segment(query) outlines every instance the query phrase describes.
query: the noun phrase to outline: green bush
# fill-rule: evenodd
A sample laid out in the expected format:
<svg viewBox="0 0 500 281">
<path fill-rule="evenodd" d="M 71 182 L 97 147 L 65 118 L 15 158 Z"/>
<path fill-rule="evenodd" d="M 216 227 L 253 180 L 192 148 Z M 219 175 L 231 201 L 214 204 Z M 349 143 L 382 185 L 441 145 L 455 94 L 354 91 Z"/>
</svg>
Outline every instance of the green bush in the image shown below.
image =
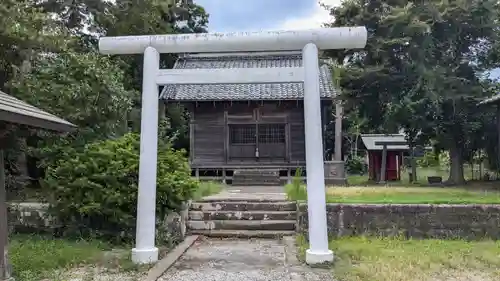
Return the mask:
<svg viewBox="0 0 500 281">
<path fill-rule="evenodd" d="M 435 153 L 431 151 L 426 151 L 423 156 L 416 159 L 417 167 L 425 168 L 432 167 L 438 167 L 440 164 L 440 155 Z"/>
<path fill-rule="evenodd" d="M 139 148 L 139 136 L 135 134 L 128 134 L 120 138 L 93 143 L 86 146 L 83 150 L 67 149 L 56 163 L 48 169 L 44 185 L 52 195 L 50 196 L 51 210 L 63 225 L 64 235 L 72 234 L 124 241 L 132 239 L 135 233 L 137 194 L 138 186 Z M 183 151 L 175 151 L 169 146 L 160 142 L 158 151 L 156 206 L 156 214 L 159 222 L 169 211 L 179 209 L 185 201 L 191 199 L 198 186 L 198 181 L 191 179 L 191 171 Z"/>
<path fill-rule="evenodd" d="M 302 171 L 299 167 L 299 169 L 297 169 L 293 178 L 292 183 L 288 184 L 285 186 L 285 190 L 287 194 L 287 199 L 292 201 L 303 200 L 307 199 L 307 192 L 306 188 L 302 179 Z"/>
<path fill-rule="evenodd" d="M 364 158 L 359 156 L 352 156 L 347 159 L 346 163 L 346 167 L 347 173 L 352 175 L 356 174 L 360 174 L 361 175 L 365 173 L 367 169 Z"/>
</svg>

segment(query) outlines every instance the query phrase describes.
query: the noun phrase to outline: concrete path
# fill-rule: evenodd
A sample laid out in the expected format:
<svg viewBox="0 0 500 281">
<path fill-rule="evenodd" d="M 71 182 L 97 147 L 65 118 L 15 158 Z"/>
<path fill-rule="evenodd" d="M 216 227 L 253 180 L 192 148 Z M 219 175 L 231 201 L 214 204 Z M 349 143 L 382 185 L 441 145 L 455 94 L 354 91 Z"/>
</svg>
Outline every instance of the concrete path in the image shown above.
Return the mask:
<svg viewBox="0 0 500 281">
<path fill-rule="evenodd" d="M 281 281 L 334 281 L 330 269 L 314 269 L 301 265 L 296 258 L 296 252 L 293 237 L 286 237 L 282 240 L 266 240 L 262 239 L 248 240 L 236 240 L 204 239 L 197 242 L 158 280 L 163 281 Z"/>
<path fill-rule="evenodd" d="M 202 198 L 205 200 L 243 200 L 260 200 L 283 201 L 287 198 L 284 190 L 284 187 L 280 186 L 227 186 L 223 191 L 217 194 Z"/>
</svg>

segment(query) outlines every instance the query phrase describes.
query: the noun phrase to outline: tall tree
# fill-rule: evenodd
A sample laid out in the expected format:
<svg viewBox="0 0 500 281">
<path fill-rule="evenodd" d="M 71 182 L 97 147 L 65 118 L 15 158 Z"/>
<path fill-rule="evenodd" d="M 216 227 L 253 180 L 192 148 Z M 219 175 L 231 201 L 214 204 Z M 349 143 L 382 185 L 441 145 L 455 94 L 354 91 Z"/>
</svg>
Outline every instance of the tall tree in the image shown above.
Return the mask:
<svg viewBox="0 0 500 281">
<path fill-rule="evenodd" d="M 28 70 L 31 58 L 36 51 L 57 50 L 63 48 L 66 42 L 62 36 L 64 32 L 50 17 L 35 6 L 33 0 L 5 0 L 0 2 L 0 89 L 5 89 L 5 84 L 17 74 L 22 71 Z"/>
<path fill-rule="evenodd" d="M 44 13 L 35 6 L 35 1 L 31 0 L 6 0 L 0 2 L 0 90 L 6 91 L 9 82 L 21 78 L 30 71 L 32 58 L 41 52 L 54 51 L 64 49 L 68 41 L 65 37 L 65 32 L 50 16 Z M 17 130 L 17 126 L 10 125 L 6 128 L 2 128 L 4 134 L 9 134 L 3 141 L 8 141 L 6 153 L 7 185 L 10 196 L 14 191 L 18 191 L 27 184 L 28 175 L 26 163 L 26 155 L 24 151 L 26 147 L 25 130 Z"/>
<path fill-rule="evenodd" d="M 332 25 L 365 25 L 370 35 L 366 48 L 361 51 L 331 52 L 336 59 L 349 61 L 350 68 L 343 82 L 343 86 L 348 101 L 360 116 L 367 117 L 372 125 L 393 128 L 404 128 L 411 143 L 416 143 L 419 137 L 436 139 L 441 147 L 450 151 L 450 183 L 460 183 L 464 181 L 463 164 L 472 135 L 479 133 L 483 117 L 476 107 L 477 100 L 490 93 L 483 88 L 478 74 L 484 69 L 477 59 L 490 51 L 496 33 L 499 10 L 497 1 L 491 0 L 461 1 L 410 1 L 398 0 L 376 1 L 353 0 L 344 2 L 340 7 L 333 8 L 331 12 L 335 19 Z"/>
<path fill-rule="evenodd" d="M 46 111 L 62 117 L 78 126 L 78 131 L 64 138 L 43 133 L 42 139 L 45 144 L 37 147 L 53 156 L 58 153 L 67 145 L 75 147 L 81 147 L 91 142 L 120 136 L 128 132 L 127 115 L 131 113 L 133 97 L 138 94 L 124 88 L 124 73 L 113 60 L 97 53 L 80 54 L 68 51 L 64 53 L 56 54 L 51 53 L 40 55 L 34 60 L 32 71 L 20 79 L 12 81 L 10 87 L 12 94 Z M 58 157 L 46 158 L 47 161 L 54 161 Z"/>
</svg>

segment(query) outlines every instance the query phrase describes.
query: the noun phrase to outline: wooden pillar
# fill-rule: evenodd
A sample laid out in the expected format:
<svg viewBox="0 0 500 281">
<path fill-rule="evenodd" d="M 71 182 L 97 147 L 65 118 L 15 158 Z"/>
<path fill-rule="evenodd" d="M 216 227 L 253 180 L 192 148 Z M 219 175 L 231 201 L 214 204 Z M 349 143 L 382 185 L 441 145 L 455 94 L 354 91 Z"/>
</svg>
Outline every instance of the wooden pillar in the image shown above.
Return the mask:
<svg viewBox="0 0 500 281">
<path fill-rule="evenodd" d="M 386 181 L 386 175 L 387 157 L 387 146 L 385 143 L 383 146 L 381 164 L 381 170 L 380 179 L 380 183 L 385 183 Z"/>
<path fill-rule="evenodd" d="M 500 170 L 500 103 L 497 103 L 497 133 L 498 137 L 497 150 L 497 171 Z M 498 172 L 497 173 L 498 175 Z"/>
<path fill-rule="evenodd" d="M 342 134 L 342 106 L 340 102 L 341 101 L 335 101 L 335 117 L 336 115 L 335 122 L 335 145 L 334 160 L 337 161 L 342 161 L 342 139 L 343 141 Z"/>
<path fill-rule="evenodd" d="M 288 168 L 287 171 L 287 184 L 291 184 L 292 182 L 291 168 Z"/>
<path fill-rule="evenodd" d="M 404 169 L 404 152 L 402 151 L 399 156 L 400 158 L 400 167 L 402 166 Z M 399 178 L 401 181 L 401 168 L 400 170 Z"/>
<path fill-rule="evenodd" d="M 224 162 L 226 165 L 229 161 L 229 148 L 230 136 L 228 118 L 228 112 L 226 109 L 224 112 Z"/>
<path fill-rule="evenodd" d="M 190 164 L 192 164 L 194 162 L 195 158 L 195 139 L 194 141 L 195 135 L 195 125 L 194 120 L 191 120 L 189 124 L 189 156 Z"/>
<path fill-rule="evenodd" d="M 224 167 L 222 170 L 222 183 L 225 184 L 227 183 L 226 169 Z"/>
<path fill-rule="evenodd" d="M 5 172 L 4 155 L 3 150 L 0 149 L 0 280 L 2 281 L 11 279 L 10 266 L 8 260 L 8 233 L 7 212 L 6 193 L 5 178 Z"/>
<path fill-rule="evenodd" d="M 162 122 L 165 118 L 166 117 L 165 114 L 166 105 L 164 101 L 160 101 L 159 103 L 158 116 L 160 122 Z"/>
</svg>

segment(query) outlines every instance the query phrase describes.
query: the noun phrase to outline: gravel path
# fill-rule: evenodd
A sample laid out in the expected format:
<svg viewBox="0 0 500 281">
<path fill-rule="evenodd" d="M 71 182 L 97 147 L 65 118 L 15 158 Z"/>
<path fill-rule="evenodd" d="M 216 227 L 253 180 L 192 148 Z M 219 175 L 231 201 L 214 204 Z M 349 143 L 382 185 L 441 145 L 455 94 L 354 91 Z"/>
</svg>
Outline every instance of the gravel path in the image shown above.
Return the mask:
<svg viewBox="0 0 500 281">
<path fill-rule="evenodd" d="M 293 237 L 286 237 L 282 240 L 266 240 L 262 239 L 236 240 L 205 239 L 197 242 L 177 261 L 171 269 L 157 280 L 161 281 L 286 281 L 334 281 L 330 270 L 324 269 L 312 269 L 302 265 L 297 261 Z"/>
</svg>

